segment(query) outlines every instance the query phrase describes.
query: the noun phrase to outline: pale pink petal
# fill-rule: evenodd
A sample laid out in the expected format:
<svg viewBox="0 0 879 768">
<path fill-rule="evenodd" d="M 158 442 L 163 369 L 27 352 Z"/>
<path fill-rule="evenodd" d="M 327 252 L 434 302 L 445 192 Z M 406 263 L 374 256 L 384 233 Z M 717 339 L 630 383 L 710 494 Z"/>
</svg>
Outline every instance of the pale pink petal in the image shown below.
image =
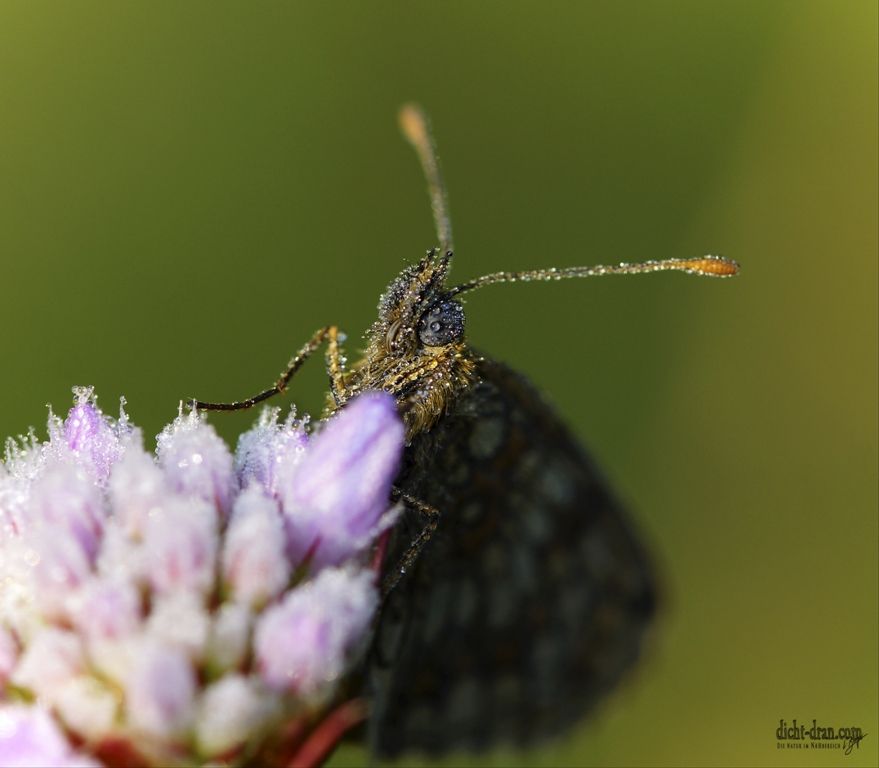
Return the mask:
<svg viewBox="0 0 879 768">
<path fill-rule="evenodd" d="M 180 416 L 157 437 L 157 453 L 158 461 L 175 490 L 190 496 L 196 496 L 216 506 L 224 516 L 228 513 L 237 484 L 233 466 L 233 458 L 226 445 L 212 427 L 195 414 Z"/>
<path fill-rule="evenodd" d="M 30 690 L 47 702 L 52 702 L 56 694 L 65 683 L 82 672 L 85 664 L 81 640 L 74 632 L 50 627 L 42 630 L 30 641 L 11 677 L 11 681 L 16 685 Z"/>
<path fill-rule="evenodd" d="M 351 655 L 366 640 L 366 633 L 377 606 L 377 593 L 372 572 L 366 570 L 350 571 L 345 569 L 327 568 L 320 572 L 314 579 L 289 593 L 280 604 L 268 610 L 257 624 L 254 641 L 258 672 L 269 687 L 278 691 L 286 690 L 300 693 L 307 696 L 336 681 L 345 669 Z"/>
<path fill-rule="evenodd" d="M 192 723 L 196 684 L 195 674 L 189 659 L 181 650 L 146 641 L 139 650 L 125 687 L 126 698 L 125 703 L 129 721 L 135 729 L 152 736 L 164 739 L 180 736 L 188 730 Z"/>
<path fill-rule="evenodd" d="M 100 768 L 101 764 L 91 758 L 76 753 L 64 737 L 60 729 L 43 708 L 35 706 L 1 704 L 0 709 L 0 764 L 5 768 Z"/>
<path fill-rule="evenodd" d="M 257 424 L 239 437 L 235 455 L 235 464 L 241 486 L 246 487 L 251 483 L 258 483 L 270 496 L 277 493 L 277 476 L 281 465 L 294 466 L 303 456 L 308 440 L 303 421 L 299 421 L 292 415 L 282 424 L 278 423 L 278 409 L 266 409 L 262 413 Z"/>
<path fill-rule="evenodd" d="M 265 496 L 260 486 L 252 486 L 241 494 L 235 504 L 232 517 L 226 534 L 223 555 L 223 576 L 235 600 L 256 606 L 261 605 L 278 595 L 289 583 L 291 568 L 287 557 L 283 523 L 276 500 Z"/>
<path fill-rule="evenodd" d="M 144 544 L 145 564 L 152 587 L 160 593 L 182 590 L 205 592 L 213 586 L 215 577 L 215 563 L 218 544 L 217 513 L 215 508 L 197 497 L 186 500 L 176 500 L 163 506 L 161 512 L 150 517 L 147 526 Z"/>
<path fill-rule="evenodd" d="M 207 687 L 202 696 L 198 710 L 195 729 L 200 751 L 208 755 L 216 755 L 245 744 L 262 727 L 277 708 L 278 700 L 276 696 L 259 685 L 254 679 L 238 675 L 228 675 Z"/>
</svg>

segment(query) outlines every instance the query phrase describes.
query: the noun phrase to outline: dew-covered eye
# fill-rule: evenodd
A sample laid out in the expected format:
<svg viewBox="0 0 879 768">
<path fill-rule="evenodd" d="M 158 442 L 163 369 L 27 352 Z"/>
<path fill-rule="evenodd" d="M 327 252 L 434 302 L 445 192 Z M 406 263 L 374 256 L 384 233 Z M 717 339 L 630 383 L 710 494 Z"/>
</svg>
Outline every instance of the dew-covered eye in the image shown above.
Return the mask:
<svg viewBox="0 0 879 768">
<path fill-rule="evenodd" d="M 464 311 L 461 304 L 451 299 L 446 299 L 438 302 L 431 306 L 421 317 L 418 327 L 418 335 L 421 342 L 428 346 L 440 346 L 460 340 L 463 336 L 464 330 Z"/>
</svg>

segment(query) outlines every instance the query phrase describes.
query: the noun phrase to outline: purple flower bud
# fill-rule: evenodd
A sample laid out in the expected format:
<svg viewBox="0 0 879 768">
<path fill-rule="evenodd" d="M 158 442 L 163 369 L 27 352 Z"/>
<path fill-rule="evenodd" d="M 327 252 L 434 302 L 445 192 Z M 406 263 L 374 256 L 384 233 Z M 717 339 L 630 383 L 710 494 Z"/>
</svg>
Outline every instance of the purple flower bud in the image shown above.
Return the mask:
<svg viewBox="0 0 879 768">
<path fill-rule="evenodd" d="M 94 579 L 83 587 L 76 596 L 73 604 L 72 613 L 74 625 L 81 635 L 91 642 L 97 642 L 115 640 L 128 636 L 138 630 L 141 624 L 141 598 L 132 583 Z"/>
<path fill-rule="evenodd" d="M 82 469 L 69 464 L 52 462 L 35 481 L 31 490 L 29 528 L 46 528 L 52 537 L 65 537 L 79 545 L 88 561 L 92 563 L 98 550 L 106 516 L 106 512 L 100 490 L 85 475 Z"/>
<path fill-rule="evenodd" d="M 192 722 L 196 682 L 194 671 L 189 660 L 181 650 L 161 645 L 154 641 L 145 641 L 134 657 L 134 664 L 125 686 L 127 715 L 134 728 L 154 737 L 165 738 L 179 736 L 189 728 Z"/>
<path fill-rule="evenodd" d="M 207 755 L 218 755 L 242 745 L 261 728 L 277 707 L 277 697 L 266 691 L 252 679 L 237 675 L 229 675 L 209 686 L 204 692 L 199 705 L 195 729 L 200 752 Z"/>
<path fill-rule="evenodd" d="M 130 665 L 137 661 L 130 647 L 140 638 L 144 624 L 142 599 L 139 591 L 131 582 L 96 578 L 92 579 L 75 594 L 70 601 L 73 626 L 82 639 L 90 662 L 103 678 L 118 681 L 123 680 Z"/>
<path fill-rule="evenodd" d="M 216 509 L 197 498 L 185 501 L 179 500 L 171 501 L 149 519 L 144 542 L 146 566 L 150 583 L 160 594 L 178 590 L 192 590 L 203 593 L 213 586 L 218 534 L 217 530 Z"/>
<path fill-rule="evenodd" d="M 271 495 L 277 495 L 277 476 L 279 468 L 283 465 L 294 466 L 301 459 L 308 441 L 303 421 L 297 421 L 292 413 L 282 425 L 278 423 L 279 408 L 263 410 L 257 424 L 239 437 L 235 458 L 235 463 L 241 487 L 245 488 L 252 482 L 258 483 Z"/>
<path fill-rule="evenodd" d="M 186 495 L 195 495 L 216 506 L 224 515 L 228 512 L 233 494 L 237 488 L 237 480 L 234 473 L 232 457 L 226 445 L 211 426 L 206 423 L 194 412 L 186 416 L 180 416 L 157 437 L 157 454 L 159 462 L 175 489 Z"/>
<path fill-rule="evenodd" d="M 63 619 L 68 617 L 70 595 L 92 576 L 91 566 L 84 551 L 75 540 L 58 535 L 44 528 L 30 538 L 33 545 L 33 555 L 36 561 L 33 571 L 33 581 L 35 589 L 35 602 L 49 619 Z"/>
<path fill-rule="evenodd" d="M 42 707 L 14 705 L 0 705 L 0 765 L 9 768 L 23 768 L 51 766 L 55 768 L 99 768 L 100 764 L 93 760 L 74 752 L 57 725 Z"/>
<path fill-rule="evenodd" d="M 234 506 L 232 518 L 226 533 L 223 555 L 223 576 L 235 600 L 256 606 L 261 606 L 281 592 L 289 583 L 291 567 L 286 555 L 283 523 L 276 500 L 265 496 L 259 486 L 251 486 L 239 496 Z"/>
<path fill-rule="evenodd" d="M 377 605 L 377 593 L 371 571 L 363 570 L 354 572 L 346 569 L 326 568 L 310 581 L 290 592 L 282 602 L 265 613 L 256 626 L 254 643 L 258 671 L 265 683 L 275 691 L 291 691 L 307 696 L 336 681 L 345 669 L 353 653 L 363 642 Z"/>
<path fill-rule="evenodd" d="M 122 454 L 123 449 L 118 431 L 96 405 L 92 388 L 79 388 L 74 388 L 77 403 L 70 411 L 63 425 L 63 438 L 67 446 L 81 465 L 89 469 L 95 479 L 103 483 L 109 475 L 112 466 Z M 122 429 L 126 426 L 123 421 Z"/>
<path fill-rule="evenodd" d="M 389 521 L 380 519 L 388 508 L 392 482 L 398 470 L 406 433 L 393 396 L 382 392 L 370 392 L 357 397 L 335 416 L 311 442 L 305 456 L 289 474 L 280 476 L 282 499 L 287 520 L 292 555 L 299 560 L 309 552 L 314 568 L 338 564 L 364 549 Z"/>
<path fill-rule="evenodd" d="M 171 489 L 164 475 L 151 456 L 140 448 L 130 447 L 118 463 L 114 466 L 109 479 L 109 495 L 116 519 L 121 525 L 128 536 L 139 538 L 143 536 L 148 517 L 156 510 L 160 509 L 162 504 L 169 497 Z"/>
</svg>

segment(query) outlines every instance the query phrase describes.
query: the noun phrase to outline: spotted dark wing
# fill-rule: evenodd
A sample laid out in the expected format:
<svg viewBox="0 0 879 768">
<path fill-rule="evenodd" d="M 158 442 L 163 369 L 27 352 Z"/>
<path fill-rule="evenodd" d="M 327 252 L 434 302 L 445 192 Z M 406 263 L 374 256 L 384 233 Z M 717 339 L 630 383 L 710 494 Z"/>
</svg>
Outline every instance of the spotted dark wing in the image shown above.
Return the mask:
<svg viewBox="0 0 879 768">
<path fill-rule="evenodd" d="M 418 560 L 384 605 L 369 670 L 373 707 L 369 728 L 371 748 L 382 757 L 411 751 L 438 754 L 454 750 L 482 750 L 498 744 L 525 746 L 560 733 L 590 709 L 635 661 L 654 610 L 655 594 L 650 564 L 616 499 L 574 438 L 526 380 L 501 364 L 480 362 L 481 383 L 460 397 L 452 411 L 429 432 L 418 435 L 407 452 L 401 483 L 406 491 L 441 510 L 438 529 Z M 423 526 L 415 514 L 409 513 L 396 530 L 386 563 L 390 565 Z"/>
</svg>

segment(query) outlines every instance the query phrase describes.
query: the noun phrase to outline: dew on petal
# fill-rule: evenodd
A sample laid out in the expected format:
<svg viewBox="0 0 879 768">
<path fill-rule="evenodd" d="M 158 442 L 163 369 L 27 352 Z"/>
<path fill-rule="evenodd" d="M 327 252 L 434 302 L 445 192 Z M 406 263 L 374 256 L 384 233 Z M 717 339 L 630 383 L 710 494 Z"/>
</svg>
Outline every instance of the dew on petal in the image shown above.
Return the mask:
<svg viewBox="0 0 879 768">
<path fill-rule="evenodd" d="M 113 465 L 124 451 L 119 425 L 108 419 L 96 405 L 93 388 L 76 387 L 74 391 L 76 398 L 76 403 L 69 413 L 63 424 L 63 441 L 81 466 L 87 468 L 94 479 L 101 483 L 105 482 Z M 127 432 L 127 426 L 122 424 L 122 433 Z"/>
<path fill-rule="evenodd" d="M 279 474 L 283 468 L 288 470 L 297 464 L 304 455 L 308 441 L 308 437 L 305 428 L 306 420 L 297 420 L 292 412 L 285 422 L 279 423 L 279 408 L 268 408 L 263 410 L 256 425 L 239 437 L 235 455 L 235 466 L 242 488 L 256 482 L 267 492 L 272 495 L 277 495 Z"/>
<path fill-rule="evenodd" d="M 184 494 L 197 496 L 216 506 L 224 517 L 228 513 L 237 485 L 232 456 L 227 446 L 212 427 L 194 413 L 184 416 L 180 416 L 157 437 L 157 457 L 174 489 Z"/>
</svg>

